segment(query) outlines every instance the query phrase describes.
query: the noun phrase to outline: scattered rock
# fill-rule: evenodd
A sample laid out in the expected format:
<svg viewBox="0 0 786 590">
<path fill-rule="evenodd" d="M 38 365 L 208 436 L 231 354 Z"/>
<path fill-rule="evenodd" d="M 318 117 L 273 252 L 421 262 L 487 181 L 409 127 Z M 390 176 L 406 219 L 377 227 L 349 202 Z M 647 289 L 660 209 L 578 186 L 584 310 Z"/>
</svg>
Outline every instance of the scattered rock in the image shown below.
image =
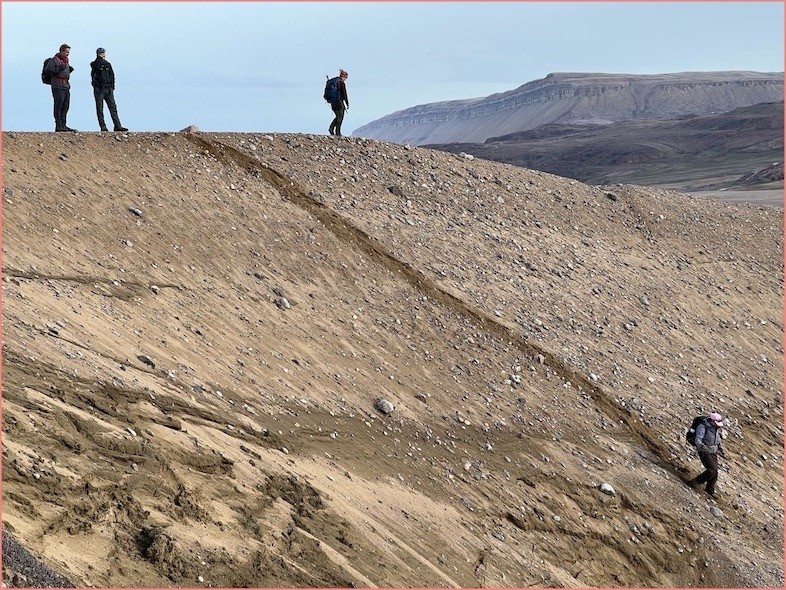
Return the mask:
<svg viewBox="0 0 786 590">
<path fill-rule="evenodd" d="M 601 492 L 607 495 L 612 495 L 610 496 L 616 495 L 616 491 L 615 490 L 611 485 L 607 483 L 603 483 L 600 487 Z"/>
<path fill-rule="evenodd" d="M 394 411 L 394 404 L 385 399 L 379 398 L 375 402 L 374 406 L 381 414 L 388 415 Z"/>
</svg>

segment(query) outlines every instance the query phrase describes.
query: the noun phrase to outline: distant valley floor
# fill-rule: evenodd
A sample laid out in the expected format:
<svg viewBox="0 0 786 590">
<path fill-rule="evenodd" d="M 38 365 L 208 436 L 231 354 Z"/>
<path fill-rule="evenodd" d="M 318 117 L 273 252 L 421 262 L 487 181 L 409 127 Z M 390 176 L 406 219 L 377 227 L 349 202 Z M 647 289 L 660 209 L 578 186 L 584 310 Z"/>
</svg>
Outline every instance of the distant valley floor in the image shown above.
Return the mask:
<svg viewBox="0 0 786 590">
<path fill-rule="evenodd" d="M 738 189 L 689 192 L 685 193 L 695 197 L 702 197 L 729 203 L 748 203 L 756 205 L 771 206 L 782 208 L 784 207 L 784 190 L 782 186 L 778 189 L 774 188 L 760 189 L 761 188 L 742 190 Z"/>
</svg>

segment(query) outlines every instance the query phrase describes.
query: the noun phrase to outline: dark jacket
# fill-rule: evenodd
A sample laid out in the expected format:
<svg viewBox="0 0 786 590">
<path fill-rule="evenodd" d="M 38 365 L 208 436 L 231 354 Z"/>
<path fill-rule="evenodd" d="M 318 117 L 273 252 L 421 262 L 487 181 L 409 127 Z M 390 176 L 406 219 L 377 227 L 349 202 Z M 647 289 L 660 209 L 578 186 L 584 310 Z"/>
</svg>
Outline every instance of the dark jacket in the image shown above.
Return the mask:
<svg viewBox="0 0 786 590">
<path fill-rule="evenodd" d="M 95 61 L 91 62 L 91 83 L 94 88 L 108 88 L 115 89 L 115 77 L 112 66 L 105 58 L 97 57 Z"/>
<path fill-rule="evenodd" d="M 707 418 L 697 426 L 695 437 L 695 445 L 699 453 L 719 454 L 723 455 L 723 450 L 721 446 L 721 429 L 717 427 Z"/>
<path fill-rule="evenodd" d="M 337 87 L 339 94 L 339 100 L 344 102 L 346 105 L 346 107 L 349 107 L 349 103 L 348 98 L 346 86 L 345 82 L 343 80 L 339 79 Z"/>
<path fill-rule="evenodd" d="M 70 89 L 70 75 L 74 70 L 74 68 L 70 66 L 67 59 L 61 58 L 59 52 L 49 62 L 49 64 L 46 68 L 47 72 L 51 73 L 51 85 L 56 88 L 59 87 Z"/>
</svg>

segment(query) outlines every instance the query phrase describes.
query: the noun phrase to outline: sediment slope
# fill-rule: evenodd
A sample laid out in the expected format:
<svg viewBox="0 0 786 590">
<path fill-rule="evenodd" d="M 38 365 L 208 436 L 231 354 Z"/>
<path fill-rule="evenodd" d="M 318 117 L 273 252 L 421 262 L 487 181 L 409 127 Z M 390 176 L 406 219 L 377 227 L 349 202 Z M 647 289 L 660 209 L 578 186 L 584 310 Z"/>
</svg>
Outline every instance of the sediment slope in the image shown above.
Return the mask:
<svg viewBox="0 0 786 590">
<path fill-rule="evenodd" d="M 282 134 L 3 134 L 3 518 L 17 540 L 78 586 L 369 587 L 783 586 L 782 210 L 718 204 L 670 192 L 631 186 L 593 187 L 547 174 L 440 152 L 358 139 Z M 729 415 L 728 461 L 722 469 L 717 502 L 683 485 L 700 467 L 683 440 L 686 419 L 716 408 Z M 379 397 L 395 405 L 390 414 L 374 408 Z"/>
<path fill-rule="evenodd" d="M 481 143 L 490 137 L 500 136 L 536 128 L 548 124 L 601 124 L 628 120 L 675 119 L 685 116 L 718 113 L 756 104 L 783 100 L 783 73 L 728 71 L 724 72 L 689 72 L 648 75 L 592 73 L 553 73 L 512 90 L 480 98 L 433 103 L 406 108 L 364 125 L 353 131 L 352 135 L 414 145 L 446 143 Z"/>
</svg>

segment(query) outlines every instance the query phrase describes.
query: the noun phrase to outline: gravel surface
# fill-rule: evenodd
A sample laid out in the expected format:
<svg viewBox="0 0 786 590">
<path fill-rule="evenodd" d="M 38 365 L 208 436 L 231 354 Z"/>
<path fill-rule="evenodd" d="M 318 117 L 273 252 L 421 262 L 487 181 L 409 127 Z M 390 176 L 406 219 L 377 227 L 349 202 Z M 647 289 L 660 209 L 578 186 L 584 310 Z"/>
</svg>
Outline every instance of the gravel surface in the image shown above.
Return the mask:
<svg viewBox="0 0 786 590">
<path fill-rule="evenodd" d="M 74 588 L 74 584 L 50 569 L 23 547 L 18 542 L 8 531 L 3 530 L 2 543 L 3 587 L 10 587 L 45 588 L 49 587 L 66 588 Z"/>
</svg>

